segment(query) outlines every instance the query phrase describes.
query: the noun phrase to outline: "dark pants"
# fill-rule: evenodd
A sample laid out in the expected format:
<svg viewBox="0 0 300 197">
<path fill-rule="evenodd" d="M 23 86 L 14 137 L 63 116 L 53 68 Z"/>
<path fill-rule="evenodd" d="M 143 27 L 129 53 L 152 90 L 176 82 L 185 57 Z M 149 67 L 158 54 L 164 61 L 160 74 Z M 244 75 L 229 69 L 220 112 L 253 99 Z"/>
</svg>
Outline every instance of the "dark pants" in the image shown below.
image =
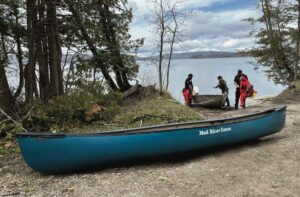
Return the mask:
<svg viewBox="0 0 300 197">
<path fill-rule="evenodd" d="M 192 95 L 190 95 L 189 99 L 188 103 L 189 101 L 189 106 L 191 106 L 192 102 Z"/>
<path fill-rule="evenodd" d="M 222 107 L 224 107 L 226 102 L 227 106 L 230 106 L 230 104 L 228 96 L 229 95 L 228 92 L 223 92 L 222 95 L 223 93 Z"/>
<path fill-rule="evenodd" d="M 225 101 L 228 107 L 229 105 L 230 107 L 230 102 L 228 96 Z"/>
<path fill-rule="evenodd" d="M 235 108 L 237 109 L 239 104 L 240 94 L 240 89 L 238 88 L 236 88 L 235 97 Z"/>
</svg>

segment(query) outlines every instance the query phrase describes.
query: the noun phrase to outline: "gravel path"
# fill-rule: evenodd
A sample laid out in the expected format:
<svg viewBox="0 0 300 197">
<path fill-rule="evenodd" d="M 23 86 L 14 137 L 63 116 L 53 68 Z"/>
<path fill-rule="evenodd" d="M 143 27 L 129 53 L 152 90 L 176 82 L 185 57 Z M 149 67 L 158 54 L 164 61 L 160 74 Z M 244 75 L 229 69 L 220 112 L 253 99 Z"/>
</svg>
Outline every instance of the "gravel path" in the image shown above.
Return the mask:
<svg viewBox="0 0 300 197">
<path fill-rule="evenodd" d="M 19 154 L 0 157 L 0 196 L 299 196 L 300 191 L 300 106 L 297 102 L 288 105 L 286 127 L 278 134 L 246 144 L 220 148 L 204 152 L 198 152 L 187 155 L 168 158 L 157 161 L 132 165 L 86 173 L 55 176 L 46 176 L 33 171 L 26 166 Z M 237 111 L 220 111 L 210 116 L 228 117 Z M 240 110 L 240 114 L 258 110 L 253 106 L 247 110 Z"/>
</svg>

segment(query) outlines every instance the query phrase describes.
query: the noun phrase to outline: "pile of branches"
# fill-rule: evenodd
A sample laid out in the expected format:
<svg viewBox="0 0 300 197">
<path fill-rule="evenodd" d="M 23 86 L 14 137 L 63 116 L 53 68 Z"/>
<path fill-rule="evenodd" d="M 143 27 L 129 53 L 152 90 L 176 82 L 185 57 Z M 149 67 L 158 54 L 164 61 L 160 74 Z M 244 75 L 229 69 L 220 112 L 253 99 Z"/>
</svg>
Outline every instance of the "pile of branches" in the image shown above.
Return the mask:
<svg viewBox="0 0 300 197">
<path fill-rule="evenodd" d="M 20 117 L 17 113 L 13 113 L 9 114 L 5 112 L 1 107 L 0 110 L 0 137 L 5 137 L 8 131 L 14 133 L 18 131 L 22 131 L 27 132 L 27 130 L 24 126 L 23 124 L 30 116 L 35 106 L 32 106 L 28 111 L 23 117 Z"/>
</svg>

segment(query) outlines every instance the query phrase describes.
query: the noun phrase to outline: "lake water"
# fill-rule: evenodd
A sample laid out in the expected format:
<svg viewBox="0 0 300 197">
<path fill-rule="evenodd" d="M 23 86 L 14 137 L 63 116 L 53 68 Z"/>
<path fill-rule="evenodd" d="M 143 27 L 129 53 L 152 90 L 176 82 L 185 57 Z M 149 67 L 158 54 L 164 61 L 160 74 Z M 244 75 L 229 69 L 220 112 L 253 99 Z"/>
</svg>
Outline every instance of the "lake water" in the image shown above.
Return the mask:
<svg viewBox="0 0 300 197">
<path fill-rule="evenodd" d="M 257 69 L 250 63 L 255 60 L 250 57 L 244 57 L 240 58 L 227 58 L 205 59 L 187 59 L 173 60 L 173 65 L 170 72 L 170 80 L 169 91 L 174 98 L 180 102 L 184 102 L 184 100 L 181 92 L 184 86 L 184 82 L 190 72 L 194 75 L 193 80 L 193 84 L 198 87 L 200 94 L 220 94 L 221 90 L 212 87 L 218 84 L 217 76 L 221 75 L 227 83 L 229 90 L 229 98 L 232 105 L 235 98 L 235 89 L 233 80 L 238 70 L 241 69 L 248 76 L 250 83 L 254 85 L 254 89 L 258 92 L 257 96 L 277 95 L 283 91 L 285 87 L 281 85 L 277 85 L 271 80 L 269 80 L 262 68 Z M 156 83 L 158 86 L 158 77 L 157 66 L 150 61 L 139 61 L 140 65 L 140 70 L 138 76 L 140 83 L 147 85 Z"/>
</svg>

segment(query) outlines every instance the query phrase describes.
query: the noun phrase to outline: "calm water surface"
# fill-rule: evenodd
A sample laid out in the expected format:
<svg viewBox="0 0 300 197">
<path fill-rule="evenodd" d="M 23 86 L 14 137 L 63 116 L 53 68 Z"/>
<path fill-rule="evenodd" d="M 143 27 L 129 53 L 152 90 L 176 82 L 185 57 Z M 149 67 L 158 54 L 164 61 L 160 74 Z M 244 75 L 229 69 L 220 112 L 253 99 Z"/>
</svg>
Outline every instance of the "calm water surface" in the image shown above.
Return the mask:
<svg viewBox="0 0 300 197">
<path fill-rule="evenodd" d="M 187 59 L 173 60 L 173 66 L 171 69 L 169 91 L 176 100 L 183 102 L 183 98 L 181 92 L 184 86 L 184 82 L 189 73 L 193 73 L 194 77 L 193 80 L 193 84 L 199 88 L 200 94 L 220 94 L 221 90 L 212 88 L 218 84 L 217 76 L 220 75 L 225 79 L 229 88 L 229 97 L 232 104 L 235 97 L 235 89 L 233 80 L 236 74 L 238 69 L 241 69 L 248 77 L 251 84 L 253 84 L 258 96 L 276 95 L 283 91 L 284 87 L 280 85 L 275 85 L 273 81 L 268 79 L 268 78 L 261 68 L 256 70 L 250 62 L 255 60 L 253 58 L 247 57 L 248 58 L 227 58 L 205 59 Z M 154 84 L 154 83 L 158 84 L 157 66 L 150 61 L 140 61 L 140 69 L 138 77 L 141 83 L 145 85 Z"/>
</svg>

